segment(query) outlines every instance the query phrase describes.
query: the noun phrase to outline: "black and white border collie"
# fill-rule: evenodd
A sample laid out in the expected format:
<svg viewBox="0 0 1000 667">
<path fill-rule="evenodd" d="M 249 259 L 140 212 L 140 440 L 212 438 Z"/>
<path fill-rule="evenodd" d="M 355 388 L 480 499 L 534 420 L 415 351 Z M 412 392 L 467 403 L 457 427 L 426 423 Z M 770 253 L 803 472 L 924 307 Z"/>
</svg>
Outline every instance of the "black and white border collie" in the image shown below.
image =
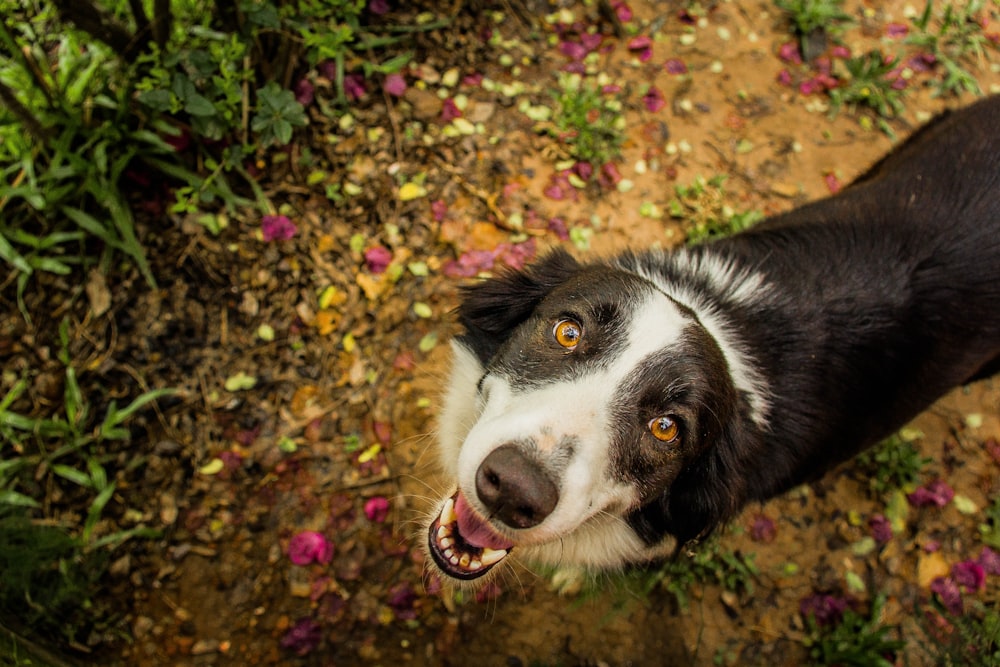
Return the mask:
<svg viewBox="0 0 1000 667">
<path fill-rule="evenodd" d="M 953 387 L 1000 371 L 1000 96 L 937 118 L 837 195 L 772 218 L 739 235 L 670 252 L 646 251 L 583 264 L 559 251 L 523 271 L 509 272 L 466 288 L 457 316 L 466 331 L 454 343 L 454 363 L 438 427 L 442 460 L 455 487 L 430 520 L 427 541 L 431 560 L 448 579 L 469 580 L 482 576 L 515 551 L 529 562 L 564 567 L 598 569 L 659 558 L 732 517 L 748 502 L 764 500 L 811 479 L 893 432 Z"/>
</svg>

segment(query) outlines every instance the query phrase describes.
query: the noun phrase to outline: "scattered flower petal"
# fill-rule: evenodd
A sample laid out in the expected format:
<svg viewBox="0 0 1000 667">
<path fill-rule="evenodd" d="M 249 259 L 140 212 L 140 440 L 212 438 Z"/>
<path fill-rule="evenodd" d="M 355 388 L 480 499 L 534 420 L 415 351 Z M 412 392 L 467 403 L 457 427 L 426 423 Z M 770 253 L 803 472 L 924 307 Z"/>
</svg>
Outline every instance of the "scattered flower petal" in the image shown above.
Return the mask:
<svg viewBox="0 0 1000 667">
<path fill-rule="evenodd" d="M 911 505 L 918 507 L 934 506 L 943 507 L 951 501 L 954 495 L 954 491 L 947 483 L 942 480 L 934 480 L 928 484 L 918 488 L 913 492 L 906 496 Z"/>
<path fill-rule="evenodd" d="M 817 593 L 805 597 L 800 602 L 800 614 L 804 617 L 813 616 L 817 625 L 822 627 L 834 625 L 838 623 L 849 606 L 846 599 L 826 594 Z"/>
<path fill-rule="evenodd" d="M 364 254 L 367 269 L 373 274 L 377 275 L 382 273 L 387 269 L 393 258 L 392 252 L 388 249 L 382 246 L 376 246 L 366 250 Z"/>
<path fill-rule="evenodd" d="M 367 92 L 364 78 L 361 74 L 354 73 L 345 75 L 343 85 L 344 89 L 344 93 L 349 100 L 355 101 L 363 97 Z"/>
<path fill-rule="evenodd" d="M 288 548 L 288 556 L 295 565 L 307 565 L 314 562 L 321 564 L 327 564 L 331 561 L 334 551 L 333 544 L 321 533 L 314 531 L 301 531 L 290 540 Z"/>
<path fill-rule="evenodd" d="M 300 656 L 304 656 L 315 650 L 319 645 L 322 639 L 322 627 L 315 621 L 307 617 L 298 620 L 285 634 L 279 642 L 282 647 L 291 650 Z"/>
<path fill-rule="evenodd" d="M 988 546 L 984 546 L 977 561 L 983 569 L 986 574 L 992 575 L 996 575 L 1000 574 L 1000 554 Z"/>
<path fill-rule="evenodd" d="M 267 242 L 271 242 L 277 240 L 288 240 L 294 237 L 298 231 L 296 226 L 287 216 L 281 215 L 263 215 L 261 221 L 261 225 L 263 240 Z"/>
<path fill-rule="evenodd" d="M 648 35 L 640 35 L 629 40 L 627 47 L 631 52 L 635 53 L 641 62 L 647 62 L 652 56 L 652 41 Z"/>
<path fill-rule="evenodd" d="M 462 116 L 462 112 L 455 103 L 454 99 L 449 97 L 444 100 L 442 104 L 441 119 L 445 122 L 449 122 Z"/>
<path fill-rule="evenodd" d="M 686 64 L 681 59 L 675 58 L 669 58 L 664 64 L 664 68 L 669 74 L 678 75 L 686 74 L 688 71 Z"/>
<path fill-rule="evenodd" d="M 960 590 L 957 583 L 951 577 L 938 577 L 931 583 L 930 590 L 937 595 L 943 606 L 953 615 L 960 615 L 963 611 L 963 603 Z"/>
<path fill-rule="evenodd" d="M 777 527 L 774 521 L 770 518 L 763 514 L 758 514 L 753 520 L 750 530 L 751 539 L 757 542 L 761 542 L 766 544 L 773 542 L 776 537 L 777 531 Z"/>
<path fill-rule="evenodd" d="M 655 86 L 651 86 L 643 97 L 643 102 L 647 110 L 654 113 L 660 111 L 666 104 L 664 95 L 660 89 Z"/>
<path fill-rule="evenodd" d="M 891 540 L 893 536 L 893 531 L 890 520 L 881 514 L 876 514 L 870 518 L 868 524 L 871 536 L 879 543 L 883 544 Z"/>
<path fill-rule="evenodd" d="M 802 64 L 803 60 L 800 52 L 798 43 L 794 41 L 790 41 L 783 44 L 779 47 L 778 56 L 782 61 L 793 64 Z"/>
<path fill-rule="evenodd" d="M 403 95 L 407 89 L 407 85 L 404 77 L 398 73 L 393 73 L 386 76 L 383 86 L 384 91 L 389 94 L 398 97 Z"/>
<path fill-rule="evenodd" d="M 295 100 L 304 106 L 310 105 L 314 99 L 314 85 L 307 79 L 303 78 L 296 84 L 294 92 L 295 96 Z"/>
<path fill-rule="evenodd" d="M 951 568 L 951 576 L 957 584 L 963 588 L 969 593 L 977 593 L 985 587 L 986 573 L 982 565 L 975 561 L 970 560 L 957 563 Z"/>
<path fill-rule="evenodd" d="M 388 515 L 390 505 L 388 499 L 381 496 L 377 496 L 367 500 L 364 505 L 364 512 L 369 521 L 376 523 L 383 523 L 386 519 Z"/>
<path fill-rule="evenodd" d="M 388 0 L 371 0 L 368 4 L 368 9 L 374 14 L 382 16 L 389 11 L 389 5 Z"/>
<path fill-rule="evenodd" d="M 409 201 L 426 196 L 427 192 L 426 187 L 414 182 L 407 182 L 400 187 L 398 195 L 401 201 Z"/>
<path fill-rule="evenodd" d="M 906 24 L 892 22 L 886 25 L 886 36 L 893 38 L 897 38 L 906 36 L 909 30 Z"/>
</svg>

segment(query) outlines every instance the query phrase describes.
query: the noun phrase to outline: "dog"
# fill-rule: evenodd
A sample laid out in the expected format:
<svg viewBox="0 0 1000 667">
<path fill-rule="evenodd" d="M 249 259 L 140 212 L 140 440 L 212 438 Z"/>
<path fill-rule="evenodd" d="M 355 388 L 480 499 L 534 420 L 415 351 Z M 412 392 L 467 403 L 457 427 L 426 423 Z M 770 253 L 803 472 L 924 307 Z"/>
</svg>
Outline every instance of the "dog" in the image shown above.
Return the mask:
<svg viewBox="0 0 1000 667">
<path fill-rule="evenodd" d="M 605 260 L 581 262 L 558 250 L 526 269 L 507 272 L 464 289 L 456 316 L 465 331 L 453 341 L 453 365 L 439 418 L 440 454 L 455 490 L 440 502 L 426 530 L 430 560 L 447 580 L 469 581 L 484 576 L 516 550 L 530 563 L 597 571 L 663 558 L 734 517 L 747 502 L 761 502 L 808 481 L 894 432 L 950 389 L 1000 371 L 1000 96 L 936 117 L 840 193 L 772 217 L 739 234 L 679 250 L 630 252 Z"/>
</svg>

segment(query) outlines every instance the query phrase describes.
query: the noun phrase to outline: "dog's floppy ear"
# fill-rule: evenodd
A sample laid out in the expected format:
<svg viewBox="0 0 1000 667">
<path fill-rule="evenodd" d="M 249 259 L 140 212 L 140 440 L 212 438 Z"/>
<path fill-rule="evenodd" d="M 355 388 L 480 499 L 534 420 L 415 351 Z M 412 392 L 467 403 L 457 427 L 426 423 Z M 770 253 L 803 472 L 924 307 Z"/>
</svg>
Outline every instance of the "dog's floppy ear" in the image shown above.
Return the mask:
<svg viewBox="0 0 1000 667">
<path fill-rule="evenodd" d="M 522 270 L 509 270 L 482 282 L 463 288 L 461 305 L 457 309 L 458 319 L 467 331 L 459 340 L 474 352 L 485 365 L 494 354 L 502 343 L 517 326 L 528 318 L 543 298 L 555 287 L 564 282 L 581 268 L 579 263 L 564 250 L 555 250 L 540 261 Z"/>
</svg>

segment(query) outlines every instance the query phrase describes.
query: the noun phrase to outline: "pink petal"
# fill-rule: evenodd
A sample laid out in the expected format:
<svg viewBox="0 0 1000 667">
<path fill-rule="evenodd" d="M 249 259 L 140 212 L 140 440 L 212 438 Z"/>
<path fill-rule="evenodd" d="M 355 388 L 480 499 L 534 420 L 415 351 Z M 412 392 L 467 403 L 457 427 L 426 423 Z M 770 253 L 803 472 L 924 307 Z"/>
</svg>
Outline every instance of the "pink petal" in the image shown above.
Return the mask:
<svg viewBox="0 0 1000 667">
<path fill-rule="evenodd" d="M 314 85 L 307 79 L 303 78 L 295 86 L 295 100 L 304 106 L 308 106 L 313 102 L 314 96 Z"/>
<path fill-rule="evenodd" d="M 893 533 L 890 521 L 884 515 L 878 514 L 871 517 L 868 523 L 871 536 L 879 543 L 884 544 L 892 539 Z"/>
<path fill-rule="evenodd" d="M 765 515 L 759 513 L 754 519 L 750 529 L 750 536 L 755 542 L 769 543 L 773 542 L 776 537 L 777 529 L 775 522 Z"/>
<path fill-rule="evenodd" d="M 297 227 L 287 216 L 281 215 L 263 215 L 261 221 L 261 228 L 264 241 L 287 240 L 295 236 L 297 232 Z"/>
<path fill-rule="evenodd" d="M 953 615 L 960 615 L 963 611 L 963 603 L 960 590 L 957 583 L 951 577 L 938 577 L 930 584 L 930 589 L 933 593 L 937 594 L 944 607 Z"/>
<path fill-rule="evenodd" d="M 383 523 L 387 518 L 390 506 L 388 501 L 385 497 L 377 496 L 367 500 L 364 505 L 364 512 L 369 521 L 376 523 Z"/>
<path fill-rule="evenodd" d="M 448 211 L 448 205 L 442 200 L 436 200 L 431 203 L 431 211 L 435 222 L 441 222 L 445 217 Z"/>
<path fill-rule="evenodd" d="M 654 113 L 660 111 L 666 104 L 664 94 L 655 86 L 651 86 L 647 92 L 643 97 L 643 102 L 647 110 Z"/>
<path fill-rule="evenodd" d="M 398 97 L 403 95 L 407 89 L 407 85 L 404 77 L 398 73 L 394 73 L 386 76 L 383 87 L 386 93 Z"/>
<path fill-rule="evenodd" d="M 1000 574 L 1000 554 L 987 546 L 984 546 L 977 561 L 982 567 L 985 573 L 991 575 L 995 575 Z"/>
<path fill-rule="evenodd" d="M 782 61 L 794 64 L 800 64 L 803 62 L 799 48 L 798 43 L 794 41 L 783 43 L 779 48 L 778 55 Z"/>
<path fill-rule="evenodd" d="M 674 75 L 679 75 L 687 73 L 688 69 L 685 63 L 681 59 L 675 58 L 670 58 L 664 63 L 664 67 L 667 72 Z"/>
<path fill-rule="evenodd" d="M 389 4 L 387 0 L 371 0 L 368 4 L 368 9 L 374 14 L 379 15 L 383 15 L 389 11 Z"/>
<path fill-rule="evenodd" d="M 356 73 L 345 75 L 343 85 L 345 94 L 350 101 L 355 101 L 363 97 L 367 93 L 364 77 Z"/>
<path fill-rule="evenodd" d="M 560 43 L 560 52 L 573 60 L 581 60 L 587 54 L 587 50 L 581 43 L 564 41 Z"/>
<path fill-rule="evenodd" d="M 442 108 L 441 117 L 444 122 L 448 122 L 462 116 L 462 112 L 457 106 L 452 98 L 447 98 L 443 101 Z"/>
<path fill-rule="evenodd" d="M 905 37 L 908 33 L 908 26 L 901 23 L 889 23 L 886 27 L 886 35 L 892 38 Z"/>
<path fill-rule="evenodd" d="M 367 268 L 372 273 L 377 275 L 383 273 L 391 262 L 392 258 L 392 252 L 383 246 L 376 246 L 365 251 L 364 255 Z"/>
<path fill-rule="evenodd" d="M 932 506 L 943 507 L 951 501 L 954 495 L 954 490 L 946 483 L 942 480 L 935 480 L 930 483 L 922 487 L 917 488 L 913 493 L 907 495 L 907 498 L 911 505 L 918 507 Z"/>
<path fill-rule="evenodd" d="M 294 536 L 289 542 L 288 555 L 291 561 L 297 565 L 307 565 L 314 562 L 326 564 L 331 561 L 334 551 L 334 546 L 325 536 L 315 531 L 303 531 Z"/>
<path fill-rule="evenodd" d="M 954 564 L 951 570 L 951 575 L 957 584 L 964 588 L 968 593 L 977 593 L 985 587 L 986 574 L 982 565 L 974 561 L 964 561 Z"/>
</svg>

